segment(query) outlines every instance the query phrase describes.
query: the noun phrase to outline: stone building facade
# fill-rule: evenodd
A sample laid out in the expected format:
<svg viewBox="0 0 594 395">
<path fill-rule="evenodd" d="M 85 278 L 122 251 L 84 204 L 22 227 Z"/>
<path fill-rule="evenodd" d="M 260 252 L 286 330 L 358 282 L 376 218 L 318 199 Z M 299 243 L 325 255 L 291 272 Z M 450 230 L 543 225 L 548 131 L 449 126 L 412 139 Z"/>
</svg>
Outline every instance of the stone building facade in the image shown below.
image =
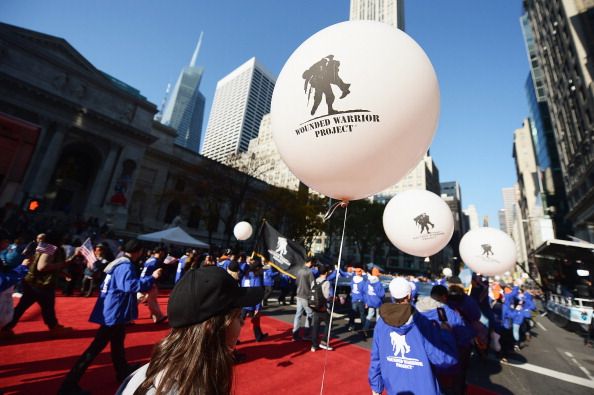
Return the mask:
<svg viewBox="0 0 594 395">
<path fill-rule="evenodd" d="M 264 209 L 270 211 L 274 201 L 267 202 L 265 193 L 273 188 L 266 184 L 174 144 L 176 131 L 153 120 L 158 108 L 141 95 L 139 91 L 97 69 L 63 39 L 14 26 L 0 23 L 0 184 L 0 207 L 11 206 L 22 208 L 28 199 L 37 199 L 41 204 L 37 214 L 62 218 L 95 217 L 123 237 L 161 229 L 168 225 L 180 225 L 197 237 L 217 245 L 228 243 L 231 223 L 236 218 L 258 221 Z"/>
</svg>

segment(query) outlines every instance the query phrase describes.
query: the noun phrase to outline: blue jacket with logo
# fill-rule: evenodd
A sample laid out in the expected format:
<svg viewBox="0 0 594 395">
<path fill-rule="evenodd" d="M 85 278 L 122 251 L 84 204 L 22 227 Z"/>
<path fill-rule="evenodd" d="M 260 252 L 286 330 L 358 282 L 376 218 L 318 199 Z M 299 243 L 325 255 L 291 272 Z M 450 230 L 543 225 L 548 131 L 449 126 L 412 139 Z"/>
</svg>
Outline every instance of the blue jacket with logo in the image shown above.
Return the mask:
<svg viewBox="0 0 594 395">
<path fill-rule="evenodd" d="M 119 324 L 124 324 L 134 320 L 138 317 L 137 300 L 136 293 L 148 291 L 152 286 L 155 279 L 151 276 L 139 278 L 134 267 L 132 262 L 125 256 L 112 261 L 105 269 L 106 276 L 101 286 L 99 295 L 90 317 L 89 321 L 102 325 L 111 326 Z"/>
<path fill-rule="evenodd" d="M 433 372 L 433 368 L 444 369 L 455 365 L 458 361 L 455 341 L 451 333 L 440 328 L 438 324 L 429 320 L 421 314 L 413 313 L 405 323 L 395 326 L 388 324 L 392 319 L 388 310 L 400 305 L 390 303 L 382 305 L 381 314 L 374 331 L 370 365 L 368 375 L 369 383 L 373 391 L 380 393 L 386 388 L 388 395 L 405 394 L 440 395 L 439 385 Z"/>
<path fill-rule="evenodd" d="M 183 255 L 183 256 L 179 258 L 175 277 L 175 283 L 179 282 L 181 279 L 184 273 L 184 268 L 188 257 L 187 255 Z"/>
<path fill-rule="evenodd" d="M 262 276 L 256 274 L 252 271 L 248 271 L 248 272 L 244 274 L 240 281 L 240 287 L 262 287 L 263 283 Z M 255 311 L 261 310 L 261 302 L 255 306 L 243 307 L 244 310 L 252 311 L 257 310 Z"/>
<path fill-rule="evenodd" d="M 367 291 L 367 287 L 368 281 L 364 277 L 360 276 L 353 276 L 351 280 L 351 300 L 353 303 L 358 302 L 365 302 L 365 294 Z"/>
<path fill-rule="evenodd" d="M 365 304 L 369 307 L 374 308 L 378 308 L 382 305 L 385 294 L 385 290 L 382 283 L 379 281 L 372 283 L 370 280 L 367 284 L 367 290 L 364 297 Z"/>
<path fill-rule="evenodd" d="M 0 272 L 0 292 L 1 292 L 16 284 L 22 280 L 28 272 L 28 266 L 20 265 L 7 272 Z"/>
<path fill-rule="evenodd" d="M 263 284 L 265 286 L 271 286 L 271 288 L 274 284 L 274 278 L 279 275 L 279 272 L 271 268 L 269 268 L 263 272 L 264 279 Z"/>
<path fill-rule="evenodd" d="M 151 257 L 145 261 L 143 269 L 140 277 L 145 278 L 143 277 L 148 277 L 152 276 L 153 272 L 159 267 L 159 262 L 156 257 Z"/>
</svg>

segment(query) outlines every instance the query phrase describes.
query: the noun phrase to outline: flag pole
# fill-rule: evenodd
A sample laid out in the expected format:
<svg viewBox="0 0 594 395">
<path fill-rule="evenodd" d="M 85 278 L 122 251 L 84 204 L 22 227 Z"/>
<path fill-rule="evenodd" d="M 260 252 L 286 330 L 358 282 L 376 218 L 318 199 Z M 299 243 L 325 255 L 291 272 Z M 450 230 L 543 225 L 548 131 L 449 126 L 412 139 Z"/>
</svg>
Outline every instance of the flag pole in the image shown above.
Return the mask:
<svg viewBox="0 0 594 395">
<path fill-rule="evenodd" d="M 253 258 L 255 253 L 257 242 L 259 241 L 266 219 L 264 218 L 262 218 L 259 228 L 254 237 L 254 240 L 252 246 L 252 252 L 251 257 Z"/>
</svg>

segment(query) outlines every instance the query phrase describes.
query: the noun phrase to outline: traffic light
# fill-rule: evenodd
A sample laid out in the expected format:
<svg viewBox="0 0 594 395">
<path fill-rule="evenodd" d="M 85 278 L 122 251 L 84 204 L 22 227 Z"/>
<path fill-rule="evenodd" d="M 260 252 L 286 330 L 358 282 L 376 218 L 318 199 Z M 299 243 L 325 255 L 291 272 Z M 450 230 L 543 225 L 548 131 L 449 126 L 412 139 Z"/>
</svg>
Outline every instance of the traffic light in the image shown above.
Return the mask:
<svg viewBox="0 0 594 395">
<path fill-rule="evenodd" d="M 28 212 L 32 213 L 40 211 L 41 205 L 41 200 L 37 198 L 27 198 L 24 205 L 24 210 Z"/>
<path fill-rule="evenodd" d="M 40 202 L 39 201 L 34 199 L 35 200 L 30 200 L 28 205 L 27 209 L 29 212 L 33 212 L 38 210 L 40 206 Z"/>
</svg>

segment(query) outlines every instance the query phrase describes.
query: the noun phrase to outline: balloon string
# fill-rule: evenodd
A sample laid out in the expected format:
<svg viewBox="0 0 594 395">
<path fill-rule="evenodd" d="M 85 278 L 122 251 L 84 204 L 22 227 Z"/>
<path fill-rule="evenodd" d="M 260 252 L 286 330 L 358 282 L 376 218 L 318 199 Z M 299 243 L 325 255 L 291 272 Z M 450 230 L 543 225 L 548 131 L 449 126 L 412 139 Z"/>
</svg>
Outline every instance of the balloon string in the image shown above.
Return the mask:
<svg viewBox="0 0 594 395">
<path fill-rule="evenodd" d="M 344 203 L 345 210 L 341 240 L 339 252 L 338 261 L 335 268 L 337 274 L 335 283 L 334 287 L 334 291 L 332 300 L 330 318 L 328 323 L 328 327 L 326 343 L 327 346 L 330 346 L 330 341 L 332 326 L 334 309 L 335 305 L 336 295 L 338 285 L 338 281 L 340 274 L 340 264 L 342 255 L 345 232 L 348 207 L 348 202 L 339 202 L 337 205 Z M 322 381 L 320 392 L 320 395 L 324 394 L 323 393 L 327 361 L 328 350 L 326 350 L 324 359 L 324 363 Z M 336 208 L 332 210 L 333 213 Z"/>
<path fill-rule="evenodd" d="M 335 203 L 330 207 L 330 208 L 323 218 L 324 223 L 325 222 L 330 219 L 335 211 L 339 206 L 342 207 L 347 207 L 348 203 L 348 201 L 339 201 Z"/>
</svg>

